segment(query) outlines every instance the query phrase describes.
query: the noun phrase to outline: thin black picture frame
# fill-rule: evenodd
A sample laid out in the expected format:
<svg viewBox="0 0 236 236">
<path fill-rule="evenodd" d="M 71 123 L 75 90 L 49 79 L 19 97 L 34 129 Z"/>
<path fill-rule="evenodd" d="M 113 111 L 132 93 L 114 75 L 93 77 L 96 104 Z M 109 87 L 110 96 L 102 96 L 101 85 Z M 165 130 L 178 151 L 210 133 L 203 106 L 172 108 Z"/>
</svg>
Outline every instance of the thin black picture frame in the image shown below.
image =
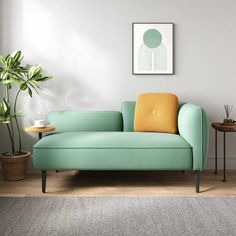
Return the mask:
<svg viewBox="0 0 236 236">
<path fill-rule="evenodd" d="M 132 75 L 173 75 L 174 73 L 174 23 L 172 22 L 133 22 L 132 25 Z M 171 24 L 172 26 L 172 72 L 170 73 L 134 73 L 134 25 L 137 24 Z"/>
</svg>

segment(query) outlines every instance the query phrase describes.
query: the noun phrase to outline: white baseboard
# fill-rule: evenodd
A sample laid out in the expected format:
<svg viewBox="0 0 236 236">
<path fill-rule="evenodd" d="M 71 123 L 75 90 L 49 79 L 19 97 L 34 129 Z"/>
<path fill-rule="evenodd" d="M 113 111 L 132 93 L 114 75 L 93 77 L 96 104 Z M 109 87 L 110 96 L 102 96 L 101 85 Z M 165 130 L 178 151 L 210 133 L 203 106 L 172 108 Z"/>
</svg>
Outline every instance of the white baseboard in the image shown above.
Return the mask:
<svg viewBox="0 0 236 236">
<path fill-rule="evenodd" d="M 230 169 L 232 170 L 236 169 L 236 157 L 226 157 L 226 169 Z M 209 157 L 207 161 L 207 163 L 205 169 L 214 169 L 215 167 L 215 157 Z M 222 169 L 223 169 L 223 157 L 218 157 L 217 160 L 217 166 L 219 170 Z"/>
<path fill-rule="evenodd" d="M 226 169 L 236 170 L 236 157 L 226 157 Z M 205 169 L 213 170 L 215 167 L 215 158 L 213 157 L 209 157 L 207 161 L 207 163 Z M 223 157 L 218 157 L 217 161 L 218 166 L 218 170 L 224 169 L 223 168 Z M 29 164 L 29 168 L 30 170 L 34 169 L 33 166 L 32 159 L 31 158 Z"/>
<path fill-rule="evenodd" d="M 226 157 L 226 169 L 235 170 L 236 170 L 236 157 Z M 213 157 L 209 157 L 207 161 L 207 163 L 205 169 L 213 170 L 215 167 L 215 158 Z M 219 170 L 223 169 L 223 157 L 218 157 L 218 170 Z M 32 161 L 32 159 L 30 159 L 29 162 L 28 168 L 29 170 L 33 170 L 34 169 Z M 1 170 L 1 166 L 0 164 L 0 168 Z"/>
</svg>

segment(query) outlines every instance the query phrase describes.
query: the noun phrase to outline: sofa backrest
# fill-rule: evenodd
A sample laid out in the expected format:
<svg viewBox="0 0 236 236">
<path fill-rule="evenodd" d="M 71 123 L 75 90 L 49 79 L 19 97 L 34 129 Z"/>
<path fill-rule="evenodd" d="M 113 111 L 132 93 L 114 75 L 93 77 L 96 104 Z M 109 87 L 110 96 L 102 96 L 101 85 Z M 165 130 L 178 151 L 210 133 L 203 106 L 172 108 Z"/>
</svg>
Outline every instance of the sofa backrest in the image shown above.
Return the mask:
<svg viewBox="0 0 236 236">
<path fill-rule="evenodd" d="M 79 131 L 83 132 L 98 131 L 123 131 L 122 116 L 121 112 L 113 111 L 55 111 L 48 114 L 48 120 L 49 124 L 56 127 L 56 132 L 74 132 Z"/>
<path fill-rule="evenodd" d="M 122 105 L 122 109 L 123 126 L 123 131 L 128 132 L 132 132 L 135 130 L 133 129 L 134 123 L 134 118 L 135 108 L 136 102 L 134 101 L 124 101 Z M 179 101 L 179 110 L 184 103 L 184 102 Z"/>
</svg>

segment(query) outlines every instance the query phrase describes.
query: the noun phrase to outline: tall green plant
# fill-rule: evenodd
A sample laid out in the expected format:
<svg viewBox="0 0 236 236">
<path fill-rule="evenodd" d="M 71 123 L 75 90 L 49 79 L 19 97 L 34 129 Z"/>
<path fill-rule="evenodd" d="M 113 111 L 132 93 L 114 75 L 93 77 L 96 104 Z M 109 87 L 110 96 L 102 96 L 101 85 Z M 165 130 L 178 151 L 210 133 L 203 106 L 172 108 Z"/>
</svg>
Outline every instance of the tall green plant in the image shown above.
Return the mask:
<svg viewBox="0 0 236 236">
<path fill-rule="evenodd" d="M 52 78 L 51 76 L 43 76 L 41 67 L 39 65 L 28 67 L 22 65 L 22 61 L 23 57 L 21 51 L 17 51 L 5 56 L 0 55 L 0 82 L 4 87 L 5 94 L 2 97 L 0 103 L 0 121 L 6 125 L 11 143 L 11 152 L 8 153 L 8 155 L 13 155 L 22 153 L 22 147 L 21 130 L 19 126 L 18 118 L 20 115 L 17 109 L 18 100 L 21 92 L 27 92 L 31 98 L 34 90 L 38 95 L 40 87 L 38 83 L 48 80 Z M 17 135 L 17 144 L 15 141 Z"/>
</svg>

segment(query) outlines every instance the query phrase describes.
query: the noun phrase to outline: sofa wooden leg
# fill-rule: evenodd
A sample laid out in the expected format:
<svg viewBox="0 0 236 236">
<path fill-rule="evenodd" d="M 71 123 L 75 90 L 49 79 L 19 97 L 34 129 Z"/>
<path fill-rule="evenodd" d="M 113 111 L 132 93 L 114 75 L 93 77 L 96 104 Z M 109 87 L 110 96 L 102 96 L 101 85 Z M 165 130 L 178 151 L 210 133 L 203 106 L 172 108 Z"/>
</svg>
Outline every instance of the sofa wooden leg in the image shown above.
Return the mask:
<svg viewBox="0 0 236 236">
<path fill-rule="evenodd" d="M 46 170 L 42 170 L 42 192 L 45 193 L 46 191 L 46 185 L 47 171 Z"/>
<path fill-rule="evenodd" d="M 195 177 L 195 183 L 196 193 L 197 193 L 201 192 L 199 191 L 200 185 L 200 171 L 194 171 Z"/>
</svg>

